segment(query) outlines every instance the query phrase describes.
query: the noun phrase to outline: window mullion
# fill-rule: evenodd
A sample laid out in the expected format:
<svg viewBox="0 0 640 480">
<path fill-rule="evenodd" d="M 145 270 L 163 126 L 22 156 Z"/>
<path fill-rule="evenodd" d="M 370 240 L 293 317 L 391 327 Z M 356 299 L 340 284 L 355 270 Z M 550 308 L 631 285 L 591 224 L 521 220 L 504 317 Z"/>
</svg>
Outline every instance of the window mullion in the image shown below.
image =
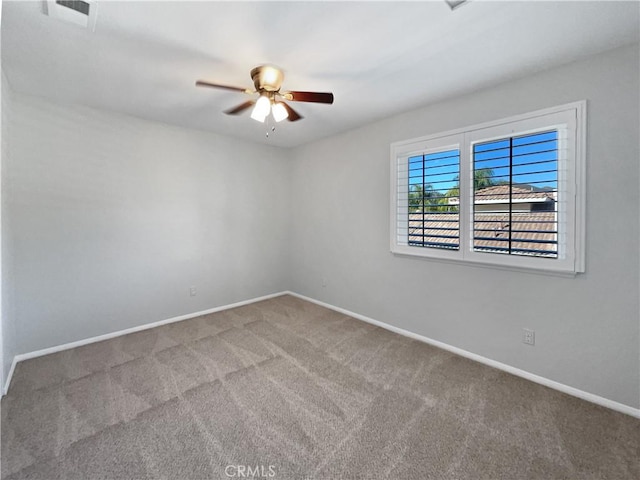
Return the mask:
<svg viewBox="0 0 640 480">
<path fill-rule="evenodd" d="M 425 216 L 425 196 L 426 190 L 425 192 L 426 184 L 426 156 L 424 153 L 422 156 L 422 198 L 418 201 L 421 209 L 422 223 L 422 246 L 425 246 L 426 233 Z"/>
<path fill-rule="evenodd" d="M 471 249 L 471 242 L 473 227 L 473 195 L 469 193 L 469 179 L 472 174 L 472 166 L 471 168 L 472 157 L 470 153 L 471 149 L 470 142 L 467 134 L 463 134 L 460 149 L 459 196 L 459 222 L 460 250 L 463 260 Z"/>
<path fill-rule="evenodd" d="M 513 159 L 513 137 L 510 137 L 509 140 L 509 231 L 508 252 L 510 256 L 512 253 L 512 247 L 513 225 Z"/>
</svg>

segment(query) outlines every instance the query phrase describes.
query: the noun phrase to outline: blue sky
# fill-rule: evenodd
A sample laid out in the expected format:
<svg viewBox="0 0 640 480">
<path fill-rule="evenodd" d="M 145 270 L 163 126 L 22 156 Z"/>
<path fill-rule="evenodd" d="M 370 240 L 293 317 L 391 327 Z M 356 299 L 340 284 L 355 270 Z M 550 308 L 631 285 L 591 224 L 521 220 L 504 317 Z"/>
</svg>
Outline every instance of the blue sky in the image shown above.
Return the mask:
<svg viewBox="0 0 640 480">
<path fill-rule="evenodd" d="M 426 170 L 428 177 L 425 182 L 431 184 L 435 190 L 439 191 L 443 195 L 450 189 L 457 184 L 456 178 L 459 174 L 459 164 L 460 158 L 458 149 L 434 153 L 424 156 Z M 409 184 L 412 185 L 422 184 L 423 167 L 422 156 L 409 157 Z"/>
<path fill-rule="evenodd" d="M 528 184 L 538 188 L 557 189 L 557 148 L 558 144 L 556 131 L 545 132 L 525 135 L 513 138 L 513 183 Z M 459 150 L 450 150 L 425 155 L 424 160 L 427 177 L 424 182 L 431 184 L 434 189 L 444 195 L 450 189 L 458 184 L 456 178 L 459 174 Z M 498 182 L 509 182 L 509 139 L 480 143 L 474 144 L 474 169 L 481 169 L 488 168 L 493 170 L 493 181 Z M 419 156 L 409 157 L 409 185 L 423 184 L 423 157 Z"/>
</svg>

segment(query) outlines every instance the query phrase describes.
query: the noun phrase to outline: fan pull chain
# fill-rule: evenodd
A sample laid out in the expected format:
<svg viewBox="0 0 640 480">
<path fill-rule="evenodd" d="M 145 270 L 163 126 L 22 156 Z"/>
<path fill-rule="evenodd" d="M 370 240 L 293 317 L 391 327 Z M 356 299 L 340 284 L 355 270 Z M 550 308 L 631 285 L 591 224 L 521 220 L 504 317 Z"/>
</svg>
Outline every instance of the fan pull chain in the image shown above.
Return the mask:
<svg viewBox="0 0 640 480">
<path fill-rule="evenodd" d="M 276 128 L 275 129 L 275 125 L 272 125 L 272 119 L 271 115 L 269 115 L 266 121 L 268 130 L 267 130 L 266 134 L 266 138 L 269 138 L 269 129 L 271 132 L 275 132 Z"/>
</svg>

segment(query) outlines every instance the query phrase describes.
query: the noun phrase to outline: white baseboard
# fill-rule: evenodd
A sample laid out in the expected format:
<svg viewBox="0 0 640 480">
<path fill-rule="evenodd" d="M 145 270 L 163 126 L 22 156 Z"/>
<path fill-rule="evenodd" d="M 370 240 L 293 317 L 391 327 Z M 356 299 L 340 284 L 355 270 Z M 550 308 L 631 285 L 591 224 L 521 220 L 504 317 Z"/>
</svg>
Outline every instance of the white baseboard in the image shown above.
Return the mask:
<svg viewBox="0 0 640 480">
<path fill-rule="evenodd" d="M 534 382 L 584 400 L 631 416 L 640 419 L 640 409 L 635 408 L 573 387 L 555 381 L 520 369 L 447 344 L 379 321 L 345 309 L 290 291 L 285 293 L 344 314 L 407 337 L 426 343 L 461 356 Z"/>
<path fill-rule="evenodd" d="M 17 359 L 18 355 L 17 355 L 13 357 L 13 358 L 9 372 L 4 387 L 3 385 L 2 396 L 6 395 L 7 392 L 10 384 L 11 379 L 13 375 L 17 364 L 19 360 Z"/>
<path fill-rule="evenodd" d="M 7 393 L 15 369 L 18 362 L 54 353 L 98 342 L 164 325 L 200 316 L 246 305 L 253 303 L 288 294 L 288 292 L 280 292 L 271 294 L 205 310 L 154 322 L 85 339 L 60 345 L 39 350 L 27 353 L 15 355 L 2 392 L 3 397 Z"/>
</svg>

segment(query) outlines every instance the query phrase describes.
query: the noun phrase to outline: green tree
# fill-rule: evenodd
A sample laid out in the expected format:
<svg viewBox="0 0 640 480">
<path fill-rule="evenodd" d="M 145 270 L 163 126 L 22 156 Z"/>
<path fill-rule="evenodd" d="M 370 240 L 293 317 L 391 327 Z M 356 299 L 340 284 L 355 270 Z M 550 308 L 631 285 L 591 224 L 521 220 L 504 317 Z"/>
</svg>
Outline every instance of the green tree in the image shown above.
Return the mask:
<svg viewBox="0 0 640 480">
<path fill-rule="evenodd" d="M 489 168 L 474 170 L 474 191 L 475 191 L 497 185 L 498 183 L 493 180 L 494 173 L 493 169 Z M 458 176 L 453 180 L 457 180 L 457 184 L 448 191 L 445 195 L 447 197 L 459 197 L 459 178 Z"/>
<path fill-rule="evenodd" d="M 411 186 L 409 194 L 409 209 L 410 213 L 436 211 L 441 211 L 441 205 L 447 201 L 442 194 L 435 190 L 431 184 L 417 184 Z"/>
<path fill-rule="evenodd" d="M 493 177 L 494 173 L 493 169 L 487 168 L 483 168 L 485 169 L 474 170 L 474 191 L 496 185 L 492 177 Z"/>
</svg>

